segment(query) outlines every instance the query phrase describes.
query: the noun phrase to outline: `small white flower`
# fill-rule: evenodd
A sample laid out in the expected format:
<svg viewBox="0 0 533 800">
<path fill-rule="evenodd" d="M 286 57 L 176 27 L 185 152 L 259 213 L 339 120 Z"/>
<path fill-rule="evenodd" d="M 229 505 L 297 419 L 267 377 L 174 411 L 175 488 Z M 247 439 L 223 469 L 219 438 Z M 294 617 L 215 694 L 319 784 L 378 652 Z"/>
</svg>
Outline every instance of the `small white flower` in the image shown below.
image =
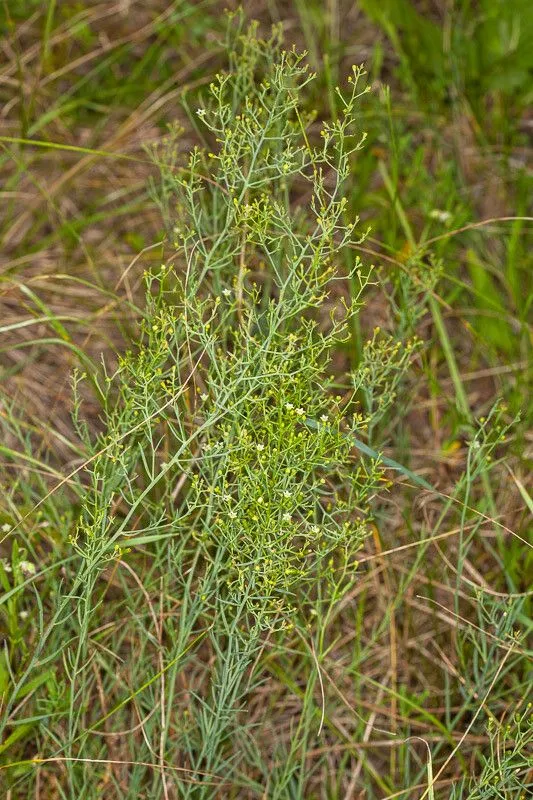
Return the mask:
<svg viewBox="0 0 533 800">
<path fill-rule="evenodd" d="M 228 298 L 231 297 L 232 293 L 232 291 L 228 288 L 226 288 L 222 290 L 222 294 Z"/>
<path fill-rule="evenodd" d="M 20 561 L 20 568 L 24 575 L 28 576 L 28 577 L 32 576 L 36 574 L 36 566 L 32 562 L 26 561 Z"/>
<path fill-rule="evenodd" d="M 201 117 L 205 116 L 206 112 L 206 110 L 201 108 L 198 108 L 196 112 L 199 117 Z"/>
<path fill-rule="evenodd" d="M 305 411 L 303 408 L 299 407 L 298 409 L 297 407 L 295 413 L 299 416 L 305 416 Z"/>
<path fill-rule="evenodd" d="M 0 561 L 6 573 L 12 572 L 12 568 L 10 563 L 5 559 L 0 559 Z"/>
<path fill-rule="evenodd" d="M 8 523 L 4 523 L 1 527 L 1 531 L 5 533 L 9 532 L 11 529 L 11 525 Z"/>
<path fill-rule="evenodd" d="M 233 520 L 237 518 L 237 514 L 234 510 L 230 510 L 228 513 L 229 518 Z"/>
<path fill-rule="evenodd" d="M 294 405 L 292 403 L 288 402 L 285 404 L 285 408 L 290 411 L 290 410 L 294 409 Z"/>
<path fill-rule="evenodd" d="M 204 393 L 203 392 L 200 396 L 202 401 L 205 402 L 208 400 L 209 396 L 208 394 Z"/>
<path fill-rule="evenodd" d="M 283 520 L 286 522 L 290 522 L 292 521 L 291 514 L 287 512 L 283 514 Z"/>
<path fill-rule="evenodd" d="M 290 499 L 292 495 L 290 491 L 288 490 L 284 490 L 283 492 L 283 496 L 288 499 Z"/>
<path fill-rule="evenodd" d="M 23 619 L 23 621 L 27 619 L 29 615 L 29 613 L 27 610 L 23 610 L 19 612 L 19 616 L 22 621 Z"/>
<path fill-rule="evenodd" d="M 261 452 L 265 449 L 265 445 L 261 443 L 258 443 L 256 446 L 257 451 Z"/>
<path fill-rule="evenodd" d="M 326 414 L 322 414 L 320 418 L 321 422 L 326 423 L 328 422 L 328 418 Z"/>
<path fill-rule="evenodd" d="M 429 217 L 440 222 L 444 223 L 448 222 L 451 218 L 451 213 L 445 210 L 437 209 L 432 209 L 429 213 Z"/>
</svg>

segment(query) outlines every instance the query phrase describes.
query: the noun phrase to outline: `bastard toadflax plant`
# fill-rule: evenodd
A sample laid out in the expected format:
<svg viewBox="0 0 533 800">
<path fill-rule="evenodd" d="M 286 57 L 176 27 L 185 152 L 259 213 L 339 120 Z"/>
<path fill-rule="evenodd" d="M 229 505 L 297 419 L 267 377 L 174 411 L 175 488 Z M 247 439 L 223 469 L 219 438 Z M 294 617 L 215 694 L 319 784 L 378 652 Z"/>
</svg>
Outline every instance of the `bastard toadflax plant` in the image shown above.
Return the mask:
<svg viewBox="0 0 533 800">
<path fill-rule="evenodd" d="M 120 768 L 110 772 L 123 797 L 137 797 L 141 787 L 155 797 L 255 796 L 267 786 L 269 797 L 303 796 L 306 780 L 305 751 L 325 723 L 320 659 L 328 644 L 328 626 L 339 604 L 357 580 L 357 553 L 370 530 L 374 499 L 387 485 L 378 453 L 363 456 L 357 446 L 388 403 L 417 343 L 398 343 L 375 332 L 358 363 L 333 364 L 333 354 L 349 344 L 371 271 L 349 249 L 365 235 L 347 213 L 344 185 L 364 138 L 357 121 L 363 71 L 355 67 L 339 97 L 342 110 L 337 119 L 317 127 L 301 102 L 313 77 L 300 53 L 283 49 L 279 29 L 263 41 L 253 26 L 244 32 L 237 24 L 227 43 L 231 65 L 212 82 L 196 118 L 208 147 L 194 147 L 186 164 L 179 165 L 174 135 L 154 155 L 163 177 L 157 194 L 170 231 L 169 259 L 145 275 L 147 300 L 139 342 L 99 384 L 105 415 L 105 431 L 93 440 L 83 422 L 83 403 L 76 399 L 74 421 L 88 452 L 86 480 L 76 484 L 82 507 L 70 544 L 76 567 L 68 568 L 36 647 L 15 681 L 15 690 L 4 710 L 4 724 L 27 691 L 37 668 L 61 657 L 62 676 L 45 673 L 46 696 L 37 701 L 43 749 L 60 763 L 66 797 L 96 796 L 107 768 L 106 721 L 121 710 L 131 767 L 127 787 L 120 782 Z M 288 746 L 264 743 L 270 723 L 246 712 L 260 696 L 272 654 L 288 646 L 288 636 L 307 650 L 310 667 Z M 123 592 L 123 625 L 114 646 L 120 662 L 136 641 L 142 641 L 126 685 L 103 665 L 95 625 L 111 591 Z M 107 698 L 104 711 L 87 702 L 96 683 Z M 13 771 L 14 786 L 29 778 L 24 765 Z M 376 405 L 363 399 L 373 396 L 372 385 L 380 387 Z M 71 630 L 59 643 L 57 629 Z"/>
</svg>

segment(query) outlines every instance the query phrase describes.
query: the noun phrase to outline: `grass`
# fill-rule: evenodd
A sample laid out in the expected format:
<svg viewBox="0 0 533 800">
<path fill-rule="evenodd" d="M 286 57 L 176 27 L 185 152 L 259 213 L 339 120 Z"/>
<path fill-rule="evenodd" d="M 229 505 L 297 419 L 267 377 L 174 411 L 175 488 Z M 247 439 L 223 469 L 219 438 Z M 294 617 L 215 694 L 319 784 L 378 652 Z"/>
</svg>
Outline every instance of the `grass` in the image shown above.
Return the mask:
<svg viewBox="0 0 533 800">
<path fill-rule="evenodd" d="M 440 798 L 525 798 L 533 787 L 531 691 L 531 247 L 530 119 L 533 17 L 526 2 L 451 2 L 442 9 L 414 0 L 247 5 L 228 21 L 218 3 L 31 3 L 3 2 L 0 23 L 7 58 L 1 69 L 2 124 L 1 423 L 0 783 L 7 798 Z"/>
</svg>

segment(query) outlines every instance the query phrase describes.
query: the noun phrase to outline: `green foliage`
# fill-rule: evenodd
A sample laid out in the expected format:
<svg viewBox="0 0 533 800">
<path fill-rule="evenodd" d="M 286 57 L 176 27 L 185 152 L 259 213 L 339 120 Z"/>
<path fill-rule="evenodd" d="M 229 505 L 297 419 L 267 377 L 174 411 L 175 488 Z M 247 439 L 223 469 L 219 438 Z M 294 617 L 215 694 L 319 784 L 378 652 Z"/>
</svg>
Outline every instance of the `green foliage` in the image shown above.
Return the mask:
<svg viewBox="0 0 533 800">
<path fill-rule="evenodd" d="M 531 773 L 533 762 L 531 752 L 533 745 L 533 727 L 532 704 L 528 703 L 525 707 L 510 709 L 506 719 L 499 720 L 489 717 L 486 727 L 490 740 L 489 755 L 483 757 L 482 771 L 480 775 L 463 782 L 458 787 L 454 787 L 451 798 L 468 797 L 469 800 L 496 800 L 500 798 L 512 797 L 524 800 L 533 788 Z"/>
<path fill-rule="evenodd" d="M 16 403 L 2 405 L 2 455 L 7 461 L 1 512 L 4 546 L 0 572 L 3 648 L 0 658 L 0 781 L 16 799 L 43 794 L 72 798 L 334 798 L 365 791 L 368 797 L 519 797 L 530 789 L 530 709 L 522 702 L 531 678 L 527 637 L 531 624 L 526 544 L 529 489 L 501 464 L 510 447 L 521 450 L 513 411 L 469 390 L 463 378 L 465 333 L 451 328 L 449 312 L 466 296 L 481 314 L 468 325 L 479 353 L 518 358 L 529 351 L 521 222 L 502 238 L 507 263 L 500 273 L 496 255 L 468 238 L 464 275 L 458 268 L 460 248 L 436 237 L 468 222 L 473 212 L 459 187 L 457 163 L 427 164 L 430 147 L 392 116 L 386 91 L 378 99 L 379 118 L 389 124 L 386 158 L 363 147 L 365 72 L 354 67 L 341 90 L 334 85 L 341 68 L 337 5 L 295 4 L 318 76 L 309 72 L 304 55 L 283 46 L 280 26 L 266 37 L 239 15 L 231 19 L 224 45 L 228 66 L 195 101 L 194 127 L 200 143 L 184 161 L 180 124 L 149 152 L 162 176 L 151 187 L 167 227 L 166 259 L 145 271 L 145 306 L 127 305 L 141 320 L 128 350 L 95 366 L 70 334 L 69 323 L 30 289 L 32 320 L 48 324 L 86 372 L 74 374 L 73 424 L 78 440 L 67 444 L 74 466 L 67 480 L 36 442 L 37 430 L 19 419 Z M 72 90 L 80 106 L 58 105 L 58 115 L 102 114 L 101 102 L 135 103 L 172 73 L 165 50 L 203 37 L 212 17 L 196 15 L 196 4 L 177 3 L 153 23 L 153 37 L 127 80 L 119 77 L 131 54 L 128 45 L 105 57 Z M 455 62 L 471 99 L 486 90 L 521 108 L 525 94 L 527 24 L 514 37 L 484 4 L 472 38 L 453 25 L 452 45 L 465 35 L 465 53 Z M 401 56 L 403 78 L 421 104 L 434 95 L 445 109 L 451 67 L 441 48 L 442 29 L 410 2 L 365 3 L 364 8 L 383 25 Z M 362 231 L 356 214 L 372 208 L 381 248 Z M 485 53 L 504 58 L 500 84 L 488 75 Z M 74 22 L 72 29 L 87 49 L 95 44 L 90 27 Z M 61 53 L 45 45 L 42 67 L 60 69 Z M 369 249 L 383 266 L 370 270 L 355 253 Z M 63 227 L 74 246 L 87 219 Z M 384 136 L 370 113 L 371 140 L 383 147 Z M 97 426 L 86 418 L 89 397 L 100 411 Z M 128 230 L 128 242 L 145 243 L 145 230 Z M 515 405 L 525 396 L 516 384 Z"/>
<path fill-rule="evenodd" d="M 484 0 L 476 5 L 460 0 L 443 9 L 444 27 L 441 19 L 436 19 L 425 9 L 420 9 L 410 0 L 386 0 L 382 2 L 363 0 L 362 4 L 366 12 L 382 26 L 391 40 L 400 58 L 404 79 L 428 102 L 456 100 L 453 94 L 462 91 L 480 114 L 487 112 L 483 102 L 489 93 L 501 94 L 507 103 L 523 108 L 531 94 L 531 71 L 533 67 L 533 18 L 528 0 Z"/>
</svg>

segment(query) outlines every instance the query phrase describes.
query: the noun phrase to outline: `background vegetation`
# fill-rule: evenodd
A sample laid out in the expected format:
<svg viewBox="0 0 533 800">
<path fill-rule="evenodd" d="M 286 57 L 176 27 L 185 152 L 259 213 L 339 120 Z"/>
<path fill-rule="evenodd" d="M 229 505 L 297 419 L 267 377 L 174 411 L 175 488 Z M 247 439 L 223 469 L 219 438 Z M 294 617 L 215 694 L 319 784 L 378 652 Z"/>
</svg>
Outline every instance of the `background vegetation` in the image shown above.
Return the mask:
<svg viewBox="0 0 533 800">
<path fill-rule="evenodd" d="M 531 382 L 533 13 L 527 0 L 253 1 L 229 23 L 219 2 L 4 0 L 0 12 L 0 171 L 2 175 L 0 305 L 1 538 L 0 783 L 6 798 L 526 798 L 533 785 L 531 694 Z M 271 24 L 281 25 L 283 45 L 308 55 L 285 57 Z M 225 96 L 214 76 L 229 69 Z"/>
</svg>

